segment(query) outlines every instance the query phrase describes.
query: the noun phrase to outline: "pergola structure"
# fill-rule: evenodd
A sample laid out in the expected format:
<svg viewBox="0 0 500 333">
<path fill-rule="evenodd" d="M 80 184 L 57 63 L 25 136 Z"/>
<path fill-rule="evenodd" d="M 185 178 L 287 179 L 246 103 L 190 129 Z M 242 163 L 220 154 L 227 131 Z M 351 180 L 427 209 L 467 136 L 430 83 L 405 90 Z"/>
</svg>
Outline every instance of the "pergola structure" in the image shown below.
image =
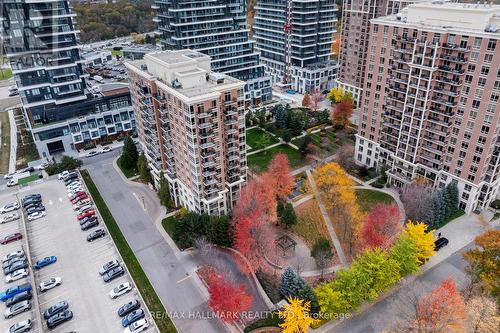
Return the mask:
<svg viewBox="0 0 500 333">
<path fill-rule="evenodd" d="M 276 246 L 282 250 L 283 256 L 287 256 L 287 254 L 288 250 L 292 249 L 292 253 L 296 252 L 295 251 L 295 248 L 297 243 L 289 236 L 285 234 L 276 239 L 275 242 Z"/>
</svg>

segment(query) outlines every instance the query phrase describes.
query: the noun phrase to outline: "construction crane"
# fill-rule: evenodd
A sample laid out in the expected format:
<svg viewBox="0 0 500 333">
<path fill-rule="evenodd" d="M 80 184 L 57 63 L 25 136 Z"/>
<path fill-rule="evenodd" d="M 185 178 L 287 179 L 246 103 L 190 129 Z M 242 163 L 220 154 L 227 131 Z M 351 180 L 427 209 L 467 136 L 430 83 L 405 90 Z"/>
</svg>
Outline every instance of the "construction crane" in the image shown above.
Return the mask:
<svg viewBox="0 0 500 333">
<path fill-rule="evenodd" d="M 284 88 L 291 84 L 292 79 L 291 76 L 291 69 L 292 61 L 291 62 L 292 51 L 292 5 L 293 7 L 292 0 L 286 0 L 286 20 L 283 28 L 285 35 L 285 69 L 283 79 L 282 81 Z"/>
</svg>

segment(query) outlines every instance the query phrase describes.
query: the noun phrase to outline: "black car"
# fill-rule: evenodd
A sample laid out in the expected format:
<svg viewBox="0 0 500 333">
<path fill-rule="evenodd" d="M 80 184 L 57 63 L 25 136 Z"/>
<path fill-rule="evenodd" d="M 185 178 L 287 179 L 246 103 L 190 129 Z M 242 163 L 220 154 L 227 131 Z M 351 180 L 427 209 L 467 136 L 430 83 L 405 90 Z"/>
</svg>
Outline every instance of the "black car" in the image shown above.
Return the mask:
<svg viewBox="0 0 500 333">
<path fill-rule="evenodd" d="M 63 323 L 72 319 L 73 315 L 72 311 L 66 310 L 64 311 L 59 313 L 55 315 L 54 315 L 47 320 L 47 325 L 49 329 L 50 329 L 54 328 Z"/>
<path fill-rule="evenodd" d="M 81 230 L 83 231 L 88 230 L 99 225 L 99 221 L 96 219 L 85 223 L 82 225 L 81 226 Z"/>
<path fill-rule="evenodd" d="M 43 312 L 43 315 L 44 319 L 48 319 L 53 316 L 63 311 L 67 310 L 69 306 L 68 302 L 64 301 L 61 301 L 53 305 L 49 308 Z"/>
<path fill-rule="evenodd" d="M 103 278 L 104 282 L 109 282 L 123 275 L 124 275 L 125 272 L 124 269 L 120 266 L 109 271 L 103 275 Z"/>
<path fill-rule="evenodd" d="M 28 200 L 35 199 L 41 200 L 41 194 L 30 194 L 26 196 L 22 199 L 23 205 L 24 203 L 24 202 Z"/>
<path fill-rule="evenodd" d="M 3 270 L 4 274 L 6 275 L 10 274 L 15 271 L 19 269 L 21 269 L 28 268 L 28 264 L 27 260 L 22 260 L 24 261 L 17 261 Z"/>
<path fill-rule="evenodd" d="M 118 315 L 121 317 L 123 317 L 127 315 L 133 311 L 139 309 L 140 307 L 140 303 L 139 301 L 134 299 L 134 300 L 131 301 L 121 306 L 117 311 Z"/>
<path fill-rule="evenodd" d="M 78 175 L 76 174 L 72 174 L 74 175 L 71 175 L 66 178 L 65 177 L 64 184 L 67 185 L 74 181 L 78 179 Z"/>
<path fill-rule="evenodd" d="M 23 208 L 25 208 L 33 204 L 41 204 L 42 201 L 40 197 L 40 199 L 34 198 L 30 198 L 32 199 L 29 199 L 23 202 Z"/>
<path fill-rule="evenodd" d="M 26 260 L 24 256 L 25 255 L 18 257 L 13 257 L 6 261 L 2 264 L 2 268 L 4 269 L 14 264 L 15 262 L 22 261 Z"/>
<path fill-rule="evenodd" d="M 39 206 L 35 206 L 28 208 L 30 209 L 26 209 L 26 213 L 29 215 L 30 215 L 36 212 L 41 212 L 46 210 L 44 206 L 42 205 L 37 205 Z"/>
<path fill-rule="evenodd" d="M 6 300 L 5 305 L 6 303 L 6 307 L 9 307 L 19 302 L 26 300 L 30 300 L 32 299 L 32 295 L 31 291 L 26 291 L 19 293 L 12 297 Z"/>
<path fill-rule="evenodd" d="M 78 176 L 76 172 L 74 171 L 69 172 L 64 178 L 61 179 L 64 181 L 65 181 L 70 178 L 76 176 Z"/>
<path fill-rule="evenodd" d="M 434 250 L 437 251 L 438 251 L 445 246 L 448 245 L 449 241 L 448 239 L 444 237 L 439 237 L 434 243 Z"/>
<path fill-rule="evenodd" d="M 91 216 L 89 216 L 79 221 L 80 225 L 84 225 L 82 224 L 93 222 L 95 220 L 97 220 L 97 216 L 95 215 Z"/>
<path fill-rule="evenodd" d="M 103 229 L 97 229 L 90 233 L 87 237 L 87 241 L 90 242 L 97 239 L 105 236 L 106 234 L 105 230 Z"/>
<path fill-rule="evenodd" d="M 30 201 L 30 203 L 23 207 L 26 211 L 27 210 L 34 207 L 38 207 L 42 205 L 42 202 L 40 201 L 36 201 L 34 202 Z"/>
</svg>

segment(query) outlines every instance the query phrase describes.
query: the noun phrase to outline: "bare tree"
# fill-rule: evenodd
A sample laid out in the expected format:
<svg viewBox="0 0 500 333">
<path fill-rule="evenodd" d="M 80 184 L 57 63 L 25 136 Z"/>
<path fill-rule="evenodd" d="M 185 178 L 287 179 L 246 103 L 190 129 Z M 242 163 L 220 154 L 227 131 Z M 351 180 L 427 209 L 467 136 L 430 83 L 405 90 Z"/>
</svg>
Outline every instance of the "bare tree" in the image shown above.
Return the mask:
<svg viewBox="0 0 500 333">
<path fill-rule="evenodd" d="M 349 143 L 347 143 L 343 145 L 337 150 L 337 159 L 338 163 L 343 169 L 348 170 L 352 170 L 356 168 L 356 166 L 354 158 L 355 152 L 354 145 Z"/>
<path fill-rule="evenodd" d="M 433 217 L 434 205 L 433 188 L 428 184 L 420 182 L 414 182 L 407 185 L 401 190 L 400 197 L 405 209 L 407 219 L 415 221 L 431 221 Z"/>
</svg>

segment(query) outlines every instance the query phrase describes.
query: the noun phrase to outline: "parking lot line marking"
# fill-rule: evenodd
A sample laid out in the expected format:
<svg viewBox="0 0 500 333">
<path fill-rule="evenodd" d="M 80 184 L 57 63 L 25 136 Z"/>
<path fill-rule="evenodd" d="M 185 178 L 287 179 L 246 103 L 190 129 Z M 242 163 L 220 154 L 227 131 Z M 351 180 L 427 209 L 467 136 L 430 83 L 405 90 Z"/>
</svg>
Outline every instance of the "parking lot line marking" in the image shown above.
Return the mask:
<svg viewBox="0 0 500 333">
<path fill-rule="evenodd" d="M 189 275 L 177 281 L 177 284 L 182 282 L 192 277 L 190 276 L 192 275 Z"/>
</svg>

